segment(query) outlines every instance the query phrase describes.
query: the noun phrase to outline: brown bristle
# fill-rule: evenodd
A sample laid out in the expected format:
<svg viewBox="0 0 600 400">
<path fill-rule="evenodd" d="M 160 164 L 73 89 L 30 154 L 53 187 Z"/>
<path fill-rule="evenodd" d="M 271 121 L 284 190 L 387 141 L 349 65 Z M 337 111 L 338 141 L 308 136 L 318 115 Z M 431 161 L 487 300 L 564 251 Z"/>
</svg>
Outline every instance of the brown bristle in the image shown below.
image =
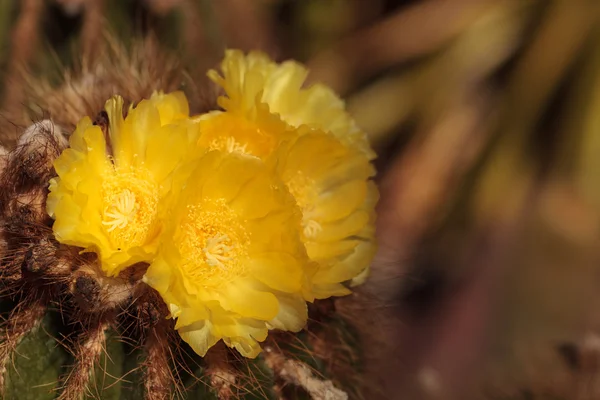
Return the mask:
<svg viewBox="0 0 600 400">
<path fill-rule="evenodd" d="M 50 121 L 45 120 L 29 127 L 18 141 L 16 149 L 4 158 L 5 166 L 0 177 L 0 183 L 3 189 L 0 193 L 0 212 L 3 216 L 2 227 L 5 234 L 9 234 L 10 238 L 6 237 L 9 247 L 19 247 L 22 243 L 9 243 L 26 239 L 37 242 L 37 238 L 43 236 L 51 220 L 46 212 L 46 206 L 47 188 L 49 179 L 54 176 L 53 161 L 66 146 L 67 142 L 59 128 Z"/>
<path fill-rule="evenodd" d="M 5 295 L 12 296 L 18 289 L 22 276 L 22 266 L 25 260 L 26 253 L 26 249 L 22 248 L 16 248 L 8 247 L 5 254 L 3 255 L 0 272 L 0 276 L 2 279 L 2 294 Z"/>
<path fill-rule="evenodd" d="M 228 359 L 229 351 L 222 342 L 219 342 L 209 350 L 204 358 L 204 361 L 206 365 L 206 373 L 209 379 L 210 385 L 217 394 L 219 399 L 224 400 L 229 400 L 235 398 L 233 388 L 236 388 L 236 373 Z"/>
<path fill-rule="evenodd" d="M 24 274 L 43 274 L 48 272 L 55 265 L 59 263 L 56 257 L 56 252 L 59 247 L 57 243 L 53 241 L 48 237 L 43 237 L 38 243 L 30 245 L 26 253 L 22 268 Z"/>
<path fill-rule="evenodd" d="M 17 147 L 13 153 L 9 156 L 7 169 L 4 171 L 7 179 L 10 179 L 14 184 L 16 191 L 22 193 L 35 186 L 46 186 L 50 178 L 54 176 L 53 169 L 53 162 L 58 156 L 68 145 L 68 143 L 61 128 L 52 121 L 48 120 L 44 120 L 39 122 L 35 122 L 25 130 L 17 142 Z"/>
<path fill-rule="evenodd" d="M 195 113 L 206 112 L 217 108 L 216 99 L 219 89 L 206 78 L 193 79 L 184 73 L 177 58 L 161 49 L 156 39 L 150 37 L 134 42 L 133 48 L 129 50 L 108 35 L 103 37 L 104 52 L 93 60 L 84 59 L 77 71 L 65 75 L 64 80 L 59 87 L 55 87 L 49 82 L 32 76 L 28 77 L 28 96 L 39 110 L 34 113 L 33 118 L 38 118 L 42 115 L 48 116 L 71 133 L 83 116 L 96 117 L 108 99 L 115 94 L 121 95 L 126 103 L 134 104 L 145 98 L 149 98 L 155 91 L 172 92 L 186 87 L 191 110 Z"/>
<path fill-rule="evenodd" d="M 156 291 L 144 283 L 139 283 L 135 289 L 133 310 L 125 309 L 122 314 L 125 317 L 129 316 L 129 313 L 133 311 L 136 324 L 132 327 L 142 336 L 168 317 L 169 313 L 167 306 Z"/>
<path fill-rule="evenodd" d="M 41 321 L 46 311 L 46 307 L 44 301 L 36 300 L 38 301 L 27 302 L 23 303 L 18 307 L 13 310 L 8 318 L 2 325 L 0 336 L 0 393 L 4 393 L 6 371 L 10 360 L 16 348 L 26 334 L 36 327 Z"/>
<path fill-rule="evenodd" d="M 45 188 L 32 188 L 31 190 L 25 193 L 17 194 L 8 202 L 8 212 L 13 215 L 19 215 L 23 220 L 33 224 L 48 225 L 51 221 L 45 209 L 47 196 Z"/>
<path fill-rule="evenodd" d="M 117 277 L 107 277 L 98 266 L 98 259 L 93 262 L 84 264 L 78 270 L 73 273 L 70 283 L 70 290 L 76 303 L 83 311 L 100 313 L 117 308 L 133 296 L 135 285 L 124 279 Z"/>
<path fill-rule="evenodd" d="M 348 394 L 340 389 L 336 388 L 332 382 L 328 380 L 323 380 L 316 377 L 311 368 L 301 361 L 287 358 L 273 347 L 269 346 L 265 346 L 264 351 L 264 359 L 266 364 L 273 370 L 277 377 L 286 383 L 297 386 L 305 390 L 309 394 L 312 399 L 344 400 L 348 400 Z"/>
<path fill-rule="evenodd" d="M 145 395 L 145 400 L 163 400 L 170 399 L 172 391 L 173 377 L 170 368 L 168 329 L 171 329 L 167 324 L 161 323 L 149 329 L 144 347 L 147 355 L 144 365 L 145 371 L 144 379 Z"/>
<path fill-rule="evenodd" d="M 1 146 L 0 147 L 0 174 L 3 173 L 4 169 L 6 166 L 8 162 L 9 154 L 10 154 L 8 150 L 5 147 Z"/>
<path fill-rule="evenodd" d="M 75 360 L 75 364 L 69 374 L 64 381 L 62 391 L 57 400 L 78 400 L 82 399 L 88 390 L 90 382 L 94 374 L 94 368 L 100 359 L 105 347 L 106 337 L 106 332 L 110 324 L 100 320 L 95 320 L 84 330 L 74 351 Z"/>
</svg>

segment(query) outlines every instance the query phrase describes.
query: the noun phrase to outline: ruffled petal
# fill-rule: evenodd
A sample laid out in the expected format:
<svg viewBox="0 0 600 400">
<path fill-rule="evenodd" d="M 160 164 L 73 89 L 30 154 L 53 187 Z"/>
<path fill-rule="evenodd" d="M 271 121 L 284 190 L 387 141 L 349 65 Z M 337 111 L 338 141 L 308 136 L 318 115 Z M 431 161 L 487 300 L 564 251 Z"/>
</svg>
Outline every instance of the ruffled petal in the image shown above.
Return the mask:
<svg viewBox="0 0 600 400">
<path fill-rule="evenodd" d="M 269 321 L 267 325 L 270 329 L 276 329 L 295 332 L 302 330 L 306 325 L 308 317 L 308 311 L 306 303 L 302 297 L 282 294 L 278 294 L 279 306 L 279 311 L 276 317 Z"/>
<path fill-rule="evenodd" d="M 176 91 L 168 94 L 161 93 L 161 92 L 153 94 L 150 100 L 153 106 L 158 110 L 161 126 L 167 125 L 189 117 L 189 107 L 187 99 L 184 93 L 180 91 Z"/>
<path fill-rule="evenodd" d="M 190 345 L 197 354 L 203 357 L 205 356 L 207 352 L 220 338 L 214 335 L 212 329 L 212 324 L 210 320 L 200 320 L 202 321 L 197 321 L 192 324 L 178 330 L 179 333 L 183 340 Z"/>
<path fill-rule="evenodd" d="M 269 252 L 267 253 L 253 254 L 248 266 L 254 277 L 272 289 L 290 293 L 300 292 L 302 285 L 303 267 L 298 258 L 286 253 Z"/>
<path fill-rule="evenodd" d="M 241 281 L 237 281 L 221 289 L 221 304 L 223 308 L 247 318 L 253 318 L 261 320 L 269 320 L 275 317 L 279 310 L 279 305 L 277 299 L 273 293 L 262 291 L 255 289 L 249 284 Z"/>
</svg>

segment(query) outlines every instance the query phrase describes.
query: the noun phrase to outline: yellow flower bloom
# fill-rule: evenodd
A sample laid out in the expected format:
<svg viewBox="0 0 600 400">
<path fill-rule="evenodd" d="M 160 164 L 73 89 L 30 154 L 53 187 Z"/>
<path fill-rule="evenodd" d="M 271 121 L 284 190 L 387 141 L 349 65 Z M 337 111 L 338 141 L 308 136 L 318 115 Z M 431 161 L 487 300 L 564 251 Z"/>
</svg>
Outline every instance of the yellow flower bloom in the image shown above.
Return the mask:
<svg viewBox="0 0 600 400">
<path fill-rule="evenodd" d="M 354 280 L 353 284 L 361 283 L 367 275 L 366 270 L 372 259 L 376 248 L 374 239 L 375 205 L 378 198 L 378 192 L 373 182 L 369 180 L 375 172 L 365 154 L 357 149 L 346 146 L 334 137 L 318 131 L 313 131 L 283 145 L 278 149 L 273 158 L 278 175 L 284 180 L 302 210 L 302 238 L 310 259 L 318 264 L 317 272 L 312 276 L 312 291 L 317 298 L 344 295 L 350 293 L 344 283 Z"/>
<path fill-rule="evenodd" d="M 306 68 L 296 62 L 288 61 L 281 64 L 275 64 L 264 53 L 252 52 L 245 56 L 242 52 L 235 50 L 228 50 L 221 66 L 223 77 L 215 71 L 209 71 L 209 77 L 225 89 L 227 96 L 219 98 L 219 104 L 231 114 L 255 122 L 260 121 L 262 133 L 280 139 L 282 128 L 268 131 L 264 127 L 266 121 L 272 126 L 278 122 L 277 116 L 288 125 L 297 128 L 303 125 L 315 129 L 322 130 L 335 136 L 345 144 L 360 149 L 369 159 L 373 159 L 375 155 L 364 132 L 360 129 L 346 111 L 344 103 L 332 90 L 321 84 L 315 84 L 307 88 L 303 88 L 308 72 Z M 238 141 L 242 147 L 250 141 Z"/>
<path fill-rule="evenodd" d="M 183 178 L 173 178 L 173 191 L 180 193 L 177 202 L 173 205 L 157 257 L 145 274 L 144 281 L 159 292 L 169 308 L 181 336 L 201 357 L 220 339 L 247 357 L 255 357 L 260 351 L 259 342 L 266 338 L 268 330 L 273 328 L 296 331 L 304 327 L 308 315 L 304 297 L 311 297 L 305 292 L 309 263 L 299 235 L 300 212 L 285 186 L 264 163 L 253 157 L 219 151 L 210 151 L 193 163 L 191 175 L 183 171 Z"/>
<path fill-rule="evenodd" d="M 286 183 L 303 212 L 302 238 L 310 258 L 319 267 L 312 278 L 314 295 L 319 298 L 348 294 L 347 284 L 354 285 L 361 283 L 368 274 L 368 267 L 375 252 L 374 231 L 375 218 L 374 207 L 379 195 L 371 179 L 375 172 L 370 162 L 374 155 L 366 137 L 345 110 L 343 102 L 327 87 L 317 84 L 307 88 L 303 87 L 308 71 L 302 65 L 291 61 L 276 65 L 265 54 L 253 52 L 246 56 L 239 51 L 228 51 L 221 66 L 223 77 L 213 70 L 208 75 L 225 89 L 227 96 L 219 98 L 219 104 L 227 111 L 206 116 L 201 123 L 201 144 L 223 150 L 254 155 L 276 166 L 278 174 Z"/>
<path fill-rule="evenodd" d="M 128 266 L 143 261 L 151 261 L 156 251 L 161 225 L 159 214 L 164 211 L 161 206 L 168 187 L 165 183 L 176 166 L 185 158 L 190 145 L 198 139 L 193 136 L 194 129 L 189 129 L 189 114 L 187 100 L 181 92 L 170 94 L 156 94 L 128 110 L 127 117 L 123 118 L 123 99 L 118 96 L 108 100 L 105 107 L 109 123 L 106 133 L 86 116 L 78 125 L 70 140 L 70 147 L 64 151 L 54 164 L 58 177 L 51 180 L 47 206 L 48 213 L 55 219 L 53 227 L 56 239 L 60 242 L 97 252 L 101 260 L 103 269 L 107 275 L 114 276 Z"/>
</svg>

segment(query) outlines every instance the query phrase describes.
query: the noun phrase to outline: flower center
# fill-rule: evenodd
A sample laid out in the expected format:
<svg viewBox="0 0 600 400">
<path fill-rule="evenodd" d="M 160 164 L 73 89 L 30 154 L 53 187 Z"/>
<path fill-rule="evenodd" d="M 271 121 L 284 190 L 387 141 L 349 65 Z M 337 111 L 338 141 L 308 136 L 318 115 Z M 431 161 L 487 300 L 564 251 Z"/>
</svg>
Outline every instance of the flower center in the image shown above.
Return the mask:
<svg viewBox="0 0 600 400">
<path fill-rule="evenodd" d="M 187 213 L 181 225 L 180 234 L 184 236 L 180 242 L 179 250 L 184 260 L 182 268 L 187 276 L 196 283 L 205 287 L 216 287 L 244 274 L 245 270 L 244 262 L 247 252 L 249 237 L 237 215 L 222 200 L 212 201 L 206 200 L 199 204 L 188 206 Z"/>
<path fill-rule="evenodd" d="M 222 137 L 213 139 L 209 146 L 210 150 L 217 150 L 224 151 L 232 153 L 234 152 L 238 153 L 247 154 L 248 153 L 247 149 L 248 145 L 246 144 L 242 144 L 233 137 L 229 136 L 230 137 Z"/>
<path fill-rule="evenodd" d="M 264 158 L 271 154 L 277 144 L 277 136 L 268 130 L 261 129 L 255 124 L 247 121 L 242 118 L 224 113 L 207 119 L 201 122 L 201 131 L 200 144 L 214 150 L 239 153 L 254 156 L 260 158 Z"/>
<path fill-rule="evenodd" d="M 306 239 L 314 239 L 318 233 L 322 231 L 322 226 L 316 219 L 315 211 L 318 198 L 318 194 L 314 180 L 306 176 L 299 170 L 288 179 L 285 180 L 289 191 L 295 198 L 298 205 L 302 210 L 303 217 L 302 219 L 303 233 Z"/>
<path fill-rule="evenodd" d="M 117 171 L 103 183 L 103 202 L 104 206 L 102 218 L 102 222 L 109 236 L 119 249 L 142 245 L 151 233 L 157 209 L 158 199 L 158 188 L 148 172 L 143 170 L 137 170 L 132 172 L 121 172 Z"/>
<path fill-rule="evenodd" d="M 223 269 L 226 269 L 225 262 L 228 262 L 232 260 L 231 254 L 234 247 L 231 245 L 231 240 L 227 234 L 222 234 L 207 238 L 204 249 L 206 263 L 211 266 L 217 266 Z"/>
<path fill-rule="evenodd" d="M 122 229 L 126 227 L 131 219 L 133 219 L 135 213 L 139 208 L 139 204 L 136 203 L 135 193 L 128 189 L 125 189 L 115 197 L 116 199 L 113 204 L 106 208 L 105 215 L 107 219 L 102 223 L 108 227 L 107 231 L 111 232 L 116 229 Z"/>
</svg>

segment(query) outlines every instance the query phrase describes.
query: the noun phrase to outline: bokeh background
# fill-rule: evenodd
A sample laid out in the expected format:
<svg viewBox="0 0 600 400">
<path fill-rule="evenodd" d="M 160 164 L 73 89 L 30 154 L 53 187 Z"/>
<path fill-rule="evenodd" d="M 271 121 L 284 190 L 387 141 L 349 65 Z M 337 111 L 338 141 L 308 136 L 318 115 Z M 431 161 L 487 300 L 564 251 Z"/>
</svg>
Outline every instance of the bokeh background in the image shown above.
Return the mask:
<svg viewBox="0 0 600 400">
<path fill-rule="evenodd" d="M 367 378 L 383 399 L 600 399 L 600 0 L 9 0 L 0 0 L 1 119 L 26 102 L 23 69 L 59 84 L 64 72 L 105 51 L 105 31 L 126 45 L 138 36 L 151 35 L 180 58 L 193 78 L 202 79 L 207 68 L 216 67 L 225 47 L 264 50 L 280 61 L 293 57 L 311 67 L 310 81 L 327 83 L 345 98 L 349 110 L 369 136 L 378 154 L 377 165 L 381 194 L 378 228 L 380 247 L 366 292 L 378 315 L 365 312 L 371 331 L 363 349 L 372 355 Z"/>
</svg>

